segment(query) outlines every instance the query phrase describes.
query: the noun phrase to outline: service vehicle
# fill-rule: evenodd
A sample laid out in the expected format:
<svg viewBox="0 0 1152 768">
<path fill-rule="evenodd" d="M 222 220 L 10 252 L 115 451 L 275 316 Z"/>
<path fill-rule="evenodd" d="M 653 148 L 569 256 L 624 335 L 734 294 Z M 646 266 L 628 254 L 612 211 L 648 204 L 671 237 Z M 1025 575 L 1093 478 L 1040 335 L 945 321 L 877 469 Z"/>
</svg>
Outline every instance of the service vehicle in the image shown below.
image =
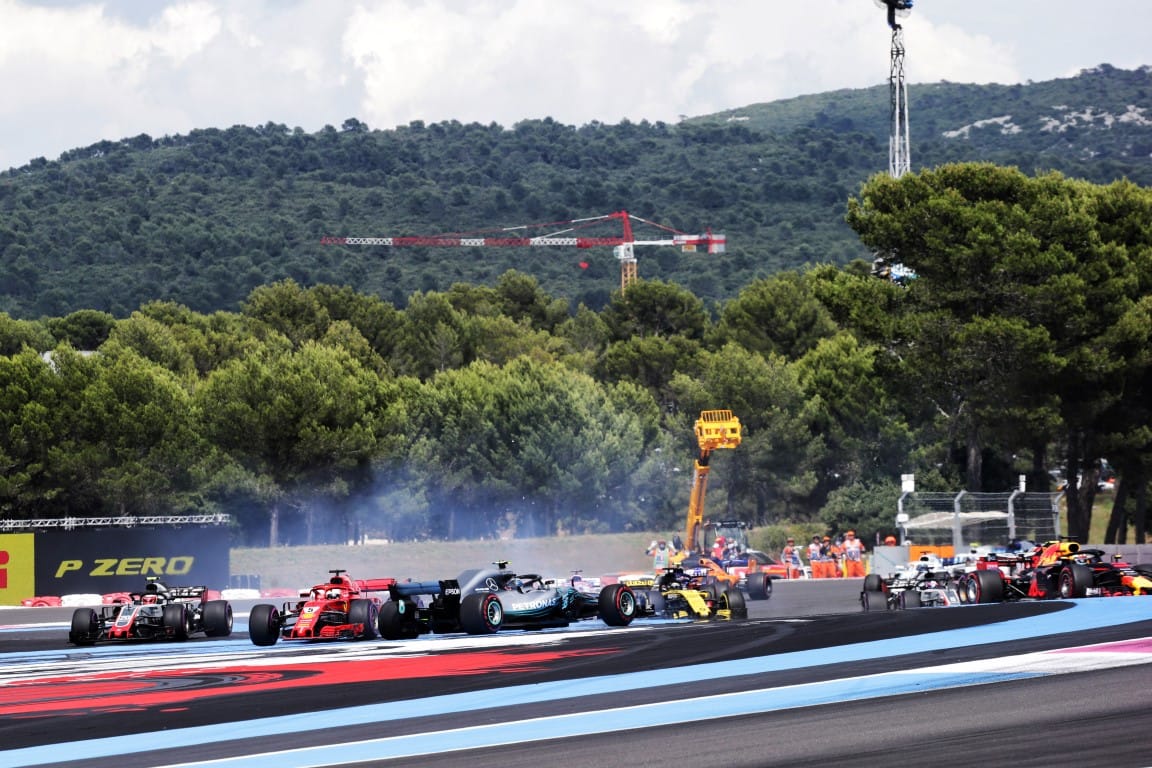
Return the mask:
<svg viewBox="0 0 1152 768">
<path fill-rule="evenodd" d="M 644 615 L 665 618 L 722 619 L 746 618 L 748 614 L 743 592 L 738 588 L 716 580 L 714 574 L 714 562 L 707 558 L 702 558 L 697 565 L 682 564 L 665 569 L 659 575 L 627 578 L 622 582 L 648 596 L 642 602 Z"/>
<path fill-rule="evenodd" d="M 331 576 L 327 581 L 300 592 L 298 601 L 285 601 L 280 609 L 270 604 L 257 604 L 251 609 L 249 617 L 249 631 L 252 642 L 259 646 L 272 646 L 279 640 L 367 640 L 377 637 L 378 612 L 384 600 L 373 593 L 386 593 L 397 581 L 393 578 L 354 580 L 342 569 L 329 570 Z"/>
<path fill-rule="evenodd" d="M 1065 599 L 1104 596 L 1132 596 L 1152 594 L 1152 564 L 1131 565 L 1116 557 L 1109 559 L 1103 550 L 1082 548 L 1078 542 L 1062 539 L 1045 543 L 1027 551 L 1011 553 L 991 553 L 978 559 L 975 569 L 963 576 L 959 585 L 961 601 L 967 603 L 990 603 L 1031 599 Z"/>
<path fill-rule="evenodd" d="M 865 576 L 860 597 L 862 608 L 866 611 L 928 607 L 942 607 L 958 605 L 960 601 L 959 581 L 965 572 L 965 566 L 946 566 L 937 555 L 928 553 L 892 573 L 886 578 L 877 573 L 872 573 Z"/>
<path fill-rule="evenodd" d="M 142 592 L 127 592 L 124 602 L 101 606 L 98 610 L 90 607 L 78 608 L 73 613 L 68 641 L 77 646 L 89 646 L 104 640 L 164 640 L 182 641 L 199 632 L 213 638 L 230 636 L 233 625 L 233 611 L 228 600 L 210 599 L 207 586 L 169 587 L 155 579 L 150 579 Z"/>
<path fill-rule="evenodd" d="M 505 629 L 537 629 L 567 626 L 574 621 L 599 618 L 610 626 L 628 626 L 642 609 L 632 588 L 620 583 L 595 588 L 576 578 L 561 580 L 544 578 L 538 574 L 521 574 L 509 569 L 509 561 L 497 561 L 489 567 L 466 570 L 455 578 L 435 581 L 394 583 L 389 589 L 390 599 L 381 606 L 378 622 L 380 635 L 389 640 L 414 638 L 422 634 L 463 632 L 474 635 L 490 634 Z"/>
</svg>

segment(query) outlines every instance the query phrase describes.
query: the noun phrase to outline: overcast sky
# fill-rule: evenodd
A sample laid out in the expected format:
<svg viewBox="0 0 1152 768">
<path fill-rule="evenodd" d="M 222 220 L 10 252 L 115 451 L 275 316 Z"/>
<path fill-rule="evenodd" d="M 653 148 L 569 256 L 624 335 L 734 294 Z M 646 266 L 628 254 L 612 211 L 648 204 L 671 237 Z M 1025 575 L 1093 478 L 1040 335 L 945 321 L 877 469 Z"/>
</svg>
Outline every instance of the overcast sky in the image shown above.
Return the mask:
<svg viewBox="0 0 1152 768">
<path fill-rule="evenodd" d="M 550 117 L 564 123 L 676 120 L 778 99 L 887 82 L 890 38 L 883 11 L 871 0 L 314 0 L 0 0 L 0 170 L 21 165 L 36 157 L 55 159 L 65 150 L 146 133 L 156 138 L 201 128 L 280 123 L 312 132 L 354 116 L 376 130 L 418 120 L 513 124 L 520 120 Z M 1151 63 L 1152 0 L 920 0 L 904 23 L 907 79 L 911 82 L 1015 83 L 1064 77 L 1105 62 L 1126 70 Z"/>
</svg>

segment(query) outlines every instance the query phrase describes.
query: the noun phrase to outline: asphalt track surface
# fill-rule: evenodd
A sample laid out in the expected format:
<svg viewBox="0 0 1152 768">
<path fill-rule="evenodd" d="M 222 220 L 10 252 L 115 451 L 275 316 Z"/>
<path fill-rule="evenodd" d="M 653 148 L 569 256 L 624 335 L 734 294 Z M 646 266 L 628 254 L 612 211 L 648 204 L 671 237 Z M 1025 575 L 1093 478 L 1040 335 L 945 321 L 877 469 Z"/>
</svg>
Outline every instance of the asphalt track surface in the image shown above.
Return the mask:
<svg viewBox="0 0 1152 768">
<path fill-rule="evenodd" d="M 440 636 L 406 642 L 281 643 L 271 649 L 253 647 L 246 634 L 247 603 L 236 603 L 236 630 L 231 638 L 170 643 L 107 644 L 81 649 L 66 645 L 68 609 L 0 609 L 0 768 L 23 766 L 241 766 L 286 768 L 331 765 L 607 768 L 661 766 L 904 766 L 970 764 L 1026 766 L 1103 765 L 1116 768 L 1152 766 L 1148 713 L 1152 698 L 1152 598 L 1107 598 L 862 613 L 857 604 L 859 581 L 779 583 L 771 601 L 750 603 L 749 620 L 713 623 L 638 621 L 621 630 L 591 620 L 562 631 L 506 632 L 484 637 Z"/>
</svg>

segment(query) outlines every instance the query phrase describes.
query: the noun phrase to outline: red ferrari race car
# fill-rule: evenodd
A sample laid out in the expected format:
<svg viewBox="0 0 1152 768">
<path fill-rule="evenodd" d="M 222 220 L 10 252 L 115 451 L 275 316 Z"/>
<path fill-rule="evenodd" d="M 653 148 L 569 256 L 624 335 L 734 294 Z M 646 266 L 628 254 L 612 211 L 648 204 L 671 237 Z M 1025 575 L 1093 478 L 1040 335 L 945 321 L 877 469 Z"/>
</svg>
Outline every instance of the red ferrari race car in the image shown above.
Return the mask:
<svg viewBox="0 0 1152 768">
<path fill-rule="evenodd" d="M 1152 595 L 1152 565 L 1131 565 L 1118 559 L 1108 560 L 1106 553 L 1097 549 L 1083 549 L 1077 542 L 1063 540 L 1048 543 L 1020 553 L 994 553 L 980 558 L 974 571 L 963 574 L 958 587 L 960 601 L 967 603 L 988 603 L 1026 599 L 1065 599 L 1098 596 Z"/>
<path fill-rule="evenodd" d="M 300 592 L 301 601 L 285 602 L 280 610 L 269 604 L 257 604 L 251 609 L 249 617 L 249 631 L 252 642 L 259 646 L 272 646 L 281 638 L 287 640 L 372 639 L 376 637 L 379 611 L 382 599 L 368 594 L 374 592 L 386 592 L 397 583 L 393 578 L 353 580 L 342 570 L 332 570 L 330 580 Z"/>
<path fill-rule="evenodd" d="M 209 637 L 225 637 L 231 635 L 233 624 L 233 611 L 227 600 L 209 600 L 207 587 L 201 586 L 169 588 L 157 580 L 149 580 L 143 592 L 128 593 L 126 603 L 102 606 L 99 611 L 92 608 L 79 608 L 74 611 L 68 639 L 73 645 L 87 646 L 106 639 L 131 640 L 149 640 L 166 639 L 180 641 L 188 639 L 190 635 L 202 632 Z"/>
</svg>

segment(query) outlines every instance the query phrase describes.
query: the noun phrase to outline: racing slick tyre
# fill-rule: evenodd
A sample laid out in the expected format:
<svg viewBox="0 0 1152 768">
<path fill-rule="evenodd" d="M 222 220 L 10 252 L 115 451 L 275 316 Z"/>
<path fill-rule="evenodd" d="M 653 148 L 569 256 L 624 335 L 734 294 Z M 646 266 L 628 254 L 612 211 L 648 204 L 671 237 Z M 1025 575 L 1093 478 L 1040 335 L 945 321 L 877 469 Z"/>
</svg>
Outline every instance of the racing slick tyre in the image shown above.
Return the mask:
<svg viewBox="0 0 1152 768">
<path fill-rule="evenodd" d="M 731 618 L 747 618 L 748 614 L 747 606 L 742 592 L 736 588 L 727 588 L 721 595 L 717 603 L 717 608 L 729 610 Z"/>
<path fill-rule="evenodd" d="M 1004 583 L 1001 575 L 998 571 L 984 570 L 978 570 L 968 574 L 966 583 L 968 602 L 973 604 L 1002 602 L 1004 596 Z"/>
<path fill-rule="evenodd" d="M 226 637 L 231 635 L 233 627 L 233 611 L 229 602 L 225 600 L 213 600 L 205 603 L 202 619 L 205 633 L 208 637 Z"/>
<path fill-rule="evenodd" d="M 466 596 L 460 604 L 460 624 L 465 632 L 472 635 L 491 634 L 499 631 L 503 623 L 504 611 L 498 595 L 491 593 L 474 593 Z"/>
<path fill-rule="evenodd" d="M 190 616 L 185 604 L 179 603 L 171 603 L 163 606 L 162 617 L 162 624 L 166 631 L 171 630 L 171 636 L 174 640 L 183 641 L 188 639 L 190 631 Z"/>
<path fill-rule="evenodd" d="M 886 593 L 882 591 L 873 590 L 871 591 L 863 591 L 861 594 L 861 601 L 862 607 L 865 612 L 872 612 L 888 610 L 888 602 Z"/>
<path fill-rule="evenodd" d="M 884 580 L 879 574 L 873 573 L 865 575 L 863 589 L 865 591 L 883 591 L 884 587 Z"/>
<path fill-rule="evenodd" d="M 903 609 L 920 608 L 922 604 L 921 596 L 919 592 L 915 590 L 910 589 L 903 591 L 900 595 L 900 607 Z"/>
<path fill-rule="evenodd" d="M 956 586 L 957 600 L 959 604 L 969 604 L 969 595 L 968 582 L 971 574 L 965 574 L 957 580 Z"/>
<path fill-rule="evenodd" d="M 69 642 L 75 645 L 82 646 L 94 645 L 99 634 L 98 619 L 95 611 L 89 608 L 77 608 L 73 614 L 69 636 Z"/>
<path fill-rule="evenodd" d="M 355 625 L 363 625 L 363 631 L 354 638 L 360 640 L 369 640 L 377 638 L 378 610 L 376 605 L 372 600 L 364 599 L 356 599 L 349 602 L 349 623 Z"/>
<path fill-rule="evenodd" d="M 610 626 L 627 626 L 637 614 L 637 603 L 636 596 L 630 588 L 622 584 L 613 584 L 605 587 L 600 591 L 598 599 L 598 610 L 600 618 Z"/>
<path fill-rule="evenodd" d="M 1091 569 L 1079 563 L 1071 563 L 1061 570 L 1058 579 L 1058 594 L 1061 599 L 1081 598 L 1086 596 L 1087 590 L 1094 582 L 1093 573 Z"/>
<path fill-rule="evenodd" d="M 749 596 L 753 600 L 765 600 L 770 598 L 772 594 L 772 581 L 767 573 L 759 572 L 748 574 L 746 578 L 746 584 Z"/>
<path fill-rule="evenodd" d="M 411 618 L 414 614 L 414 609 L 412 605 L 403 601 L 389 601 L 382 604 L 378 611 L 378 627 L 380 636 L 388 640 L 414 639 L 418 637 L 419 628 Z"/>
<path fill-rule="evenodd" d="M 252 642 L 258 646 L 273 646 L 280 639 L 281 627 L 279 611 L 272 605 L 264 604 L 259 604 L 252 607 L 249 617 L 249 631 Z"/>
</svg>

